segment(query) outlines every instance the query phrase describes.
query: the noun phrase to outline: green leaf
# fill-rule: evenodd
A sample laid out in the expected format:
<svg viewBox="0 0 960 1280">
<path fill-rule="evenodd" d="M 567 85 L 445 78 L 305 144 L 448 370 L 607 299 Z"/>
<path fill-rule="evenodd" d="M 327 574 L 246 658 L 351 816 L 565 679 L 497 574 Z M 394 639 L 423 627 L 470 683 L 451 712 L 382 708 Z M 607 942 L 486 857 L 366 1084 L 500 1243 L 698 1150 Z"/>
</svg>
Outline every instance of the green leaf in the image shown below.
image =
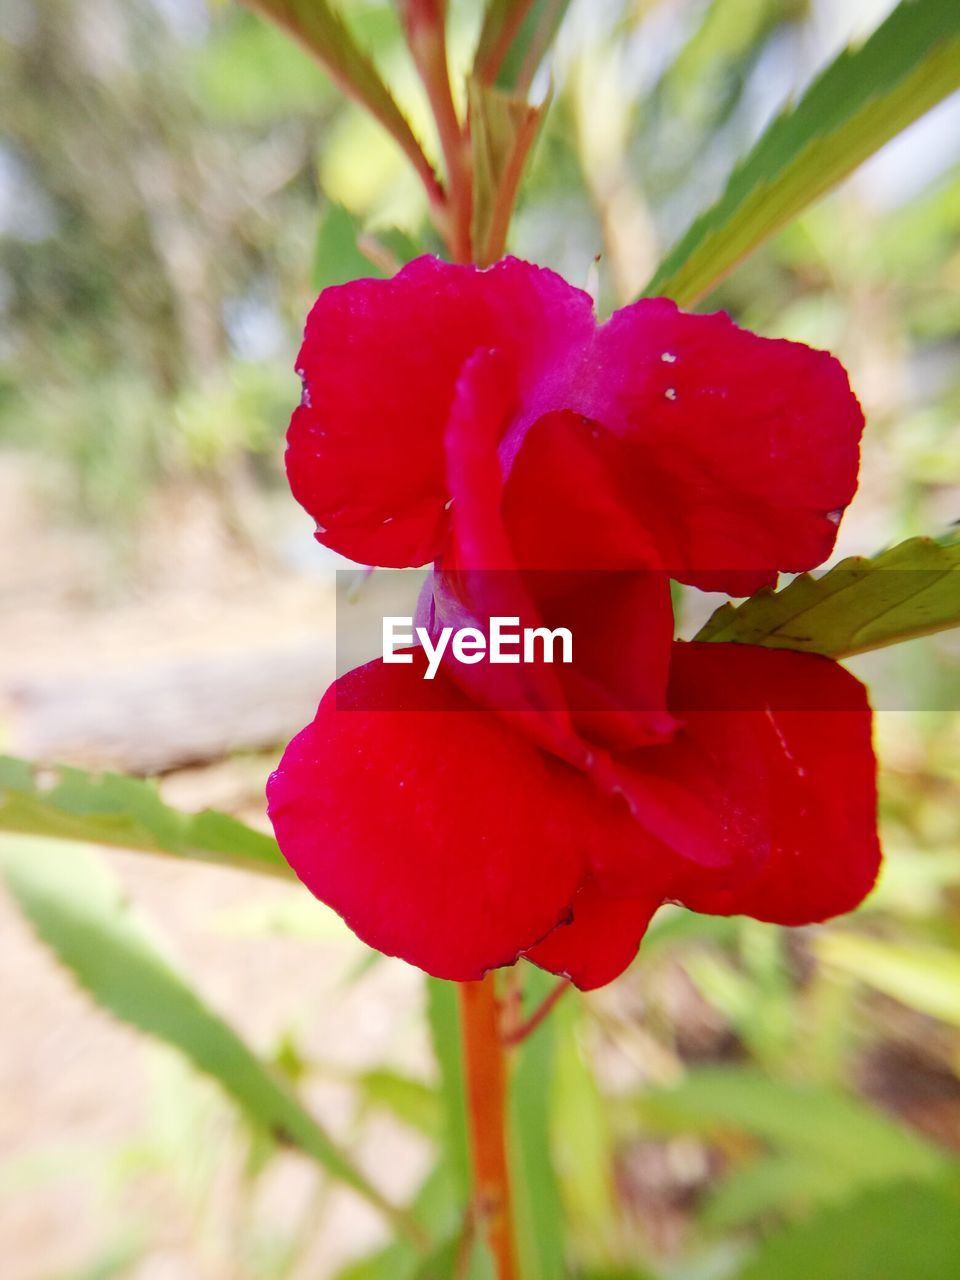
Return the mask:
<svg viewBox="0 0 960 1280">
<path fill-rule="evenodd" d="M 840 1280 L 939 1280 L 960 1275 L 960 1200 L 951 1187 L 898 1185 L 871 1192 L 841 1207 L 832 1208 L 769 1239 L 737 1276 L 737 1280 Z"/>
<path fill-rule="evenodd" d="M 955 0 L 904 0 L 860 49 L 844 51 L 811 85 L 797 105 L 777 118 L 732 175 L 721 199 L 694 222 L 646 286 L 645 295 L 668 295 L 682 305 L 691 305 L 719 283 L 739 262 L 902 130 L 960 86 L 960 9 Z"/>
<path fill-rule="evenodd" d="M 155 786 L 148 782 L 112 773 L 95 775 L 76 768 L 60 767 L 50 785 L 43 785 L 41 774 L 24 761 L 0 755 L 0 831 L 118 847 L 220 864 L 289 878 L 293 877 L 273 838 L 213 809 L 191 815 L 181 813 L 163 802 Z"/>
<path fill-rule="evenodd" d="M 582 1005 L 567 996 L 550 1016 L 555 1023 L 556 1044 L 555 1083 L 553 1098 L 557 1170 L 565 1209 L 564 1221 L 581 1261 L 598 1267 L 612 1264 L 620 1252 L 622 1215 L 615 1182 L 615 1141 L 609 1114 L 589 1061 L 585 1058 L 578 1033 L 583 1015 Z"/>
<path fill-rule="evenodd" d="M 436 1137 L 440 1127 L 440 1114 L 439 1099 L 435 1090 L 421 1080 L 382 1068 L 369 1071 L 353 1078 L 366 1104 L 375 1106 L 388 1111 L 404 1123 L 429 1137 Z"/>
<path fill-rule="evenodd" d="M 555 38 L 571 0 L 489 0 L 474 63 L 474 73 L 478 81 L 488 85 L 494 84 L 503 91 L 525 96 L 544 56 Z"/>
<path fill-rule="evenodd" d="M 371 60 L 359 47 L 338 13 L 324 0 L 240 0 L 286 30 L 304 45 L 324 66 L 341 88 L 362 103 L 393 137 L 420 175 L 434 198 L 439 198 L 440 192 L 434 172 L 411 128 Z"/>
<path fill-rule="evenodd" d="M 427 1011 L 432 1043 L 440 1074 L 440 1090 L 443 1108 L 443 1153 L 447 1174 L 459 1203 L 465 1206 L 470 1196 L 470 1165 L 466 1117 L 465 1091 L 457 989 L 455 984 L 428 976 L 427 981 Z"/>
<path fill-rule="evenodd" d="M 313 287 L 318 293 L 328 287 L 343 284 L 361 278 L 382 278 L 392 274 L 395 268 L 415 257 L 419 251 L 412 239 L 397 229 L 389 229 L 367 236 L 360 221 L 343 206 L 333 201 L 327 201 L 318 224 L 311 277 Z"/>
<path fill-rule="evenodd" d="M 862 1180 L 847 1168 L 827 1165 L 821 1160 L 802 1154 L 778 1155 L 750 1159 L 736 1165 L 711 1188 L 705 1205 L 699 1215 L 700 1224 L 713 1230 L 740 1229 L 769 1214 L 781 1215 L 846 1199 L 862 1190 Z"/>
<path fill-rule="evenodd" d="M 830 1089 L 778 1081 L 749 1068 L 710 1067 L 693 1070 L 676 1086 L 648 1091 L 637 1103 L 641 1123 L 663 1133 L 698 1133 L 716 1140 L 738 1134 L 750 1136 L 785 1153 L 817 1161 L 834 1175 L 842 1168 L 862 1184 L 887 1182 L 902 1178 L 931 1178 L 944 1172 L 945 1158 L 923 1139 L 853 1097 Z"/>
<path fill-rule="evenodd" d="M 315 243 L 311 280 L 314 290 L 319 293 L 326 288 L 370 276 L 379 277 L 384 275 L 360 249 L 358 243 L 361 233 L 360 222 L 342 206 L 330 200 L 321 213 Z"/>
<path fill-rule="evenodd" d="M 851 933 L 837 932 L 823 935 L 816 940 L 816 954 L 821 961 L 854 977 L 877 990 L 916 1010 L 956 1026 L 960 1026 L 960 953 L 951 949 L 926 945 L 903 945 Z"/>
<path fill-rule="evenodd" d="M 471 235 L 481 262 L 486 263 L 501 256 L 509 222 L 526 159 L 537 135 L 547 103 L 537 107 L 529 106 L 524 97 L 506 93 L 471 77 L 468 84 L 474 180 L 474 192 Z"/>
<path fill-rule="evenodd" d="M 923 538 L 910 539 L 871 558 L 851 557 L 820 576 L 800 575 L 779 592 L 765 590 L 739 605 L 725 604 L 714 613 L 695 638 L 704 641 L 728 641 L 818 653 L 837 658 L 847 657 L 960 625 L 960 539 L 954 537 L 944 542 Z"/>
<path fill-rule="evenodd" d="M 558 1280 L 565 1272 L 562 1204 L 555 1171 L 550 1131 L 550 1118 L 556 1044 L 556 1023 L 551 1015 L 518 1048 L 510 1081 L 509 1118 L 511 1184 L 515 1206 L 520 1273 L 527 1280 Z M 530 1016 L 553 989 L 558 979 L 529 965 L 523 965 L 524 1017 Z"/>
<path fill-rule="evenodd" d="M 450 1182 L 445 1166 L 441 1163 L 430 1174 L 422 1184 L 409 1211 L 410 1217 L 429 1233 L 430 1238 L 443 1242 L 427 1254 L 408 1240 L 395 1240 L 371 1254 L 354 1261 L 337 1274 L 336 1280 L 414 1280 L 424 1275 L 423 1266 L 432 1263 L 449 1261 L 452 1249 L 458 1246 L 462 1235 L 462 1206 L 454 1204 Z M 437 1280 L 447 1280 L 452 1271 L 449 1267 L 437 1274 Z"/>
<path fill-rule="evenodd" d="M 0 872 L 10 892 L 35 931 L 98 1004 L 129 1025 L 181 1051 L 198 1070 L 213 1077 L 257 1126 L 266 1129 L 278 1140 L 290 1143 L 319 1163 L 333 1177 L 345 1183 L 397 1222 L 397 1212 L 349 1161 L 291 1091 L 201 999 L 167 961 L 134 914 L 116 882 L 96 856 L 50 842 L 0 841 Z"/>
</svg>

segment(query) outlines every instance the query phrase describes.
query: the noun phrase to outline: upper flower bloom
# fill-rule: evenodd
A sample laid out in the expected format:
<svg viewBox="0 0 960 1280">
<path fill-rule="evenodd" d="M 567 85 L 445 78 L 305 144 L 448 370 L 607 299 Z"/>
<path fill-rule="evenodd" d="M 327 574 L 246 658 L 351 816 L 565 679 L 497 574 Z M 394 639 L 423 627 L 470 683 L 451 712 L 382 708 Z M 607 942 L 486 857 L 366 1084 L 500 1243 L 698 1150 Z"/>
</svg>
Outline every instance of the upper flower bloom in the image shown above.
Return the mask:
<svg viewBox="0 0 960 1280">
<path fill-rule="evenodd" d="M 652 913 L 663 902 L 796 925 L 850 910 L 870 890 L 879 867 L 870 709 L 860 682 L 826 658 L 733 645 L 675 644 L 668 578 L 742 595 L 825 559 L 856 485 L 862 416 L 840 363 L 824 352 L 747 333 L 723 315 L 687 315 L 665 300 L 640 301 L 597 326 L 589 298 L 552 273 L 509 258 L 486 272 L 424 258 L 389 281 L 361 281 L 324 292 L 310 315 L 299 363 L 305 395 L 291 422 L 286 460 L 293 492 L 318 522 L 318 539 L 358 561 L 391 567 L 436 562 L 419 607 L 428 630 L 463 621 L 483 627 L 495 613 L 573 627 L 579 661 L 571 671 L 445 667 L 435 682 L 422 681 L 422 652 L 409 667 L 371 663 L 342 678 L 325 696 L 314 722 L 291 743 L 269 785 L 270 812 L 281 848 L 301 878 L 369 943 L 443 977 L 469 981 L 522 955 L 589 988 L 611 980 L 631 961 Z"/>
<path fill-rule="evenodd" d="M 486 271 L 422 257 L 390 280 L 361 280 L 323 292 L 309 316 L 298 364 L 305 390 L 288 435 L 287 468 L 293 493 L 317 522 L 319 540 L 361 563 L 397 567 L 430 563 L 442 553 L 449 537 L 452 479 L 465 468 L 464 441 L 450 438 L 466 415 L 495 438 L 503 478 L 506 521 L 520 563 L 534 567 L 663 567 L 686 580 L 743 595 L 774 579 L 777 570 L 802 571 L 821 563 L 832 549 L 840 516 L 856 489 L 862 415 L 841 364 L 828 354 L 789 341 L 764 339 L 735 326 L 726 315 L 685 315 L 667 300 L 642 300 L 597 325 L 591 299 L 551 272 L 509 257 Z M 495 377 L 476 367 L 493 354 Z"/>
</svg>

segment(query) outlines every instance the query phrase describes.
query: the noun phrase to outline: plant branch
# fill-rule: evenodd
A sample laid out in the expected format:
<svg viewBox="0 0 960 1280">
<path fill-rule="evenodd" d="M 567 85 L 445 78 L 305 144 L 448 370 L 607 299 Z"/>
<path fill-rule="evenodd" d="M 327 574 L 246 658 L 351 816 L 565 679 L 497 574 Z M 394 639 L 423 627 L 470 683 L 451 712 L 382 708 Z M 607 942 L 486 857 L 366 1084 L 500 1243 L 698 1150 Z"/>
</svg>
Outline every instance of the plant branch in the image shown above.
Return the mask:
<svg viewBox="0 0 960 1280">
<path fill-rule="evenodd" d="M 496 1266 L 497 1280 L 519 1280 L 515 1259 L 513 1219 L 506 1144 L 506 1066 L 499 1025 L 499 1009 L 493 973 L 481 981 L 459 984 L 468 1121 L 473 1175 L 473 1220 L 485 1232 Z"/>
<path fill-rule="evenodd" d="M 488 265 L 503 256 L 516 203 L 520 183 L 531 148 L 536 139 L 547 103 L 538 108 L 530 107 L 517 132 L 515 142 L 502 175 L 495 199 L 488 231 L 483 246 L 477 246 L 482 265 Z"/>
<path fill-rule="evenodd" d="M 501 1043 L 506 1047 L 515 1047 L 527 1039 L 547 1017 L 564 994 L 571 986 L 570 980 L 564 978 L 557 983 L 529 1017 L 518 1023 L 501 1029 Z"/>
<path fill-rule="evenodd" d="M 447 240 L 452 256 L 459 262 L 470 262 L 471 256 L 472 167 L 467 132 L 459 120 L 453 98 L 446 49 L 446 0 L 400 0 L 400 11 L 410 51 L 426 91 L 436 123 L 447 176 L 450 212 Z"/>
<path fill-rule="evenodd" d="M 493 86 L 506 57 L 536 0 L 494 0 L 488 12 L 477 49 L 473 73 L 481 83 Z"/>
</svg>

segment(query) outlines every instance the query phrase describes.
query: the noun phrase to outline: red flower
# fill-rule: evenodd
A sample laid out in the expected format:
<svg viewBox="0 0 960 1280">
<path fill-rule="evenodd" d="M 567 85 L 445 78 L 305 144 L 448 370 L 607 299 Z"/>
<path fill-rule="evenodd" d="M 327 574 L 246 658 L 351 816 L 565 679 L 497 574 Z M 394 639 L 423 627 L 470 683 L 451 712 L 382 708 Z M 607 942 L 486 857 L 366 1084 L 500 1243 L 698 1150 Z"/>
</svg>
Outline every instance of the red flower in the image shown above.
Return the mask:
<svg viewBox="0 0 960 1280">
<path fill-rule="evenodd" d="M 269 785 L 270 812 L 282 850 L 305 883 L 372 945 L 440 976 L 467 981 L 522 954 L 588 988 L 610 981 L 632 960 L 651 915 L 663 901 L 794 925 L 854 908 L 872 886 L 879 866 L 870 711 L 862 685 L 832 661 L 808 655 L 730 645 L 674 644 L 667 576 L 741 593 L 820 562 L 832 548 L 839 516 L 855 491 L 862 418 L 841 366 L 827 354 L 745 333 L 723 316 L 686 316 L 665 300 L 640 302 L 597 327 L 589 299 L 552 274 L 510 259 L 484 272 L 421 258 L 389 282 L 362 281 L 323 293 L 311 314 L 300 359 L 305 397 L 291 424 L 287 461 L 293 492 L 317 519 L 320 540 L 363 562 L 396 565 L 439 561 L 421 615 L 433 627 L 461 614 L 483 623 L 494 611 L 572 623 L 581 657 L 574 671 L 526 668 L 504 703 L 486 668 L 444 667 L 435 681 L 423 681 L 421 652 L 410 667 L 371 663 L 342 678 L 325 696 L 314 722 L 290 744 Z"/>
<path fill-rule="evenodd" d="M 777 570 L 802 571 L 821 563 L 832 549 L 840 516 L 855 492 L 862 416 L 841 364 L 828 354 L 795 343 L 764 339 L 738 328 L 724 315 L 685 315 L 667 300 L 641 300 L 597 327 L 590 298 L 549 271 L 509 258 L 485 272 L 424 257 L 411 263 L 390 281 L 362 280 L 324 291 L 310 314 L 298 362 L 305 394 L 288 431 L 287 469 L 293 493 L 318 523 L 318 540 L 361 563 L 396 567 L 431 563 L 443 550 L 449 522 L 450 468 L 459 466 L 458 450 L 448 462 L 444 440 L 457 417 L 476 417 L 478 395 L 484 399 L 484 434 L 495 429 L 506 485 L 506 510 L 520 563 L 538 567 L 665 567 L 742 594 L 774 579 Z M 496 377 L 488 378 L 482 366 L 488 352 L 495 352 Z"/>
</svg>

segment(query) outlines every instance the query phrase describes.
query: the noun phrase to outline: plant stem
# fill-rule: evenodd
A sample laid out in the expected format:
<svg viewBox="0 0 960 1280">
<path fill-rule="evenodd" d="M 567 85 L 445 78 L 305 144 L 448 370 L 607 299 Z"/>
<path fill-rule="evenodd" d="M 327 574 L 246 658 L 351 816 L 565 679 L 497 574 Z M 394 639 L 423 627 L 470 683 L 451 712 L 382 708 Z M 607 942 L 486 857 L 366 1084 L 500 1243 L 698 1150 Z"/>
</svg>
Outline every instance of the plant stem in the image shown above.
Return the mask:
<svg viewBox="0 0 960 1280">
<path fill-rule="evenodd" d="M 519 1280 L 515 1256 L 513 1219 L 506 1145 L 506 1062 L 500 1035 L 500 1014 L 493 973 L 481 981 L 460 984 L 461 1022 L 463 1041 L 468 1123 L 473 1174 L 473 1208 L 477 1225 L 485 1231 L 496 1265 L 497 1280 Z"/>
<path fill-rule="evenodd" d="M 498 30 L 493 23 L 485 24 L 473 72 L 482 83 L 493 85 L 513 42 L 517 37 L 533 5 L 534 0 L 515 0 L 507 15 L 501 18 Z"/>
<path fill-rule="evenodd" d="M 426 91 L 437 128 L 447 176 L 447 186 L 450 218 L 447 237 L 452 257 L 459 262 L 470 262 L 472 257 L 471 229 L 473 176 L 469 138 L 459 119 L 453 97 L 446 51 L 446 0 L 401 0 L 400 10 L 410 51 Z"/>
<path fill-rule="evenodd" d="M 566 979 L 560 979 L 528 1018 L 513 1025 L 509 1025 L 501 1030 L 501 1041 L 504 1046 L 515 1047 L 524 1041 L 543 1022 L 566 991 L 570 989 L 571 983 Z"/>
</svg>

